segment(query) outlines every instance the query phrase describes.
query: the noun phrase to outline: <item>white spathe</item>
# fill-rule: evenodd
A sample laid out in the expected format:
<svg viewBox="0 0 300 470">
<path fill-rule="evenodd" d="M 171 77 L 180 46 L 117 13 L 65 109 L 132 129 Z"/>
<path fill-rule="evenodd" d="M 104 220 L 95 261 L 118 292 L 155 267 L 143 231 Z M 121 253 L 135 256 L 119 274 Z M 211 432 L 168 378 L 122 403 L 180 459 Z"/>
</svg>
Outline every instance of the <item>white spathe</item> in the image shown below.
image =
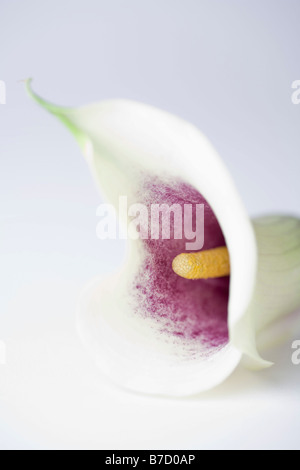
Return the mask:
<svg viewBox="0 0 300 470">
<path fill-rule="evenodd" d="M 137 243 L 128 242 L 127 264 L 111 280 L 95 280 L 88 286 L 82 296 L 78 318 L 80 336 L 102 370 L 117 383 L 127 388 L 141 392 L 177 396 L 188 395 L 212 388 L 223 381 L 235 369 L 243 354 L 248 356 L 253 366 L 259 368 L 272 365 L 259 356 L 256 346 L 256 331 L 278 316 L 289 312 L 300 305 L 299 288 L 300 247 L 299 222 L 294 219 L 278 218 L 272 221 L 251 223 L 241 201 L 231 177 L 218 155 L 206 138 L 192 125 L 170 114 L 143 104 L 122 100 L 107 101 L 76 109 L 61 108 L 48 103 L 33 93 L 28 79 L 27 90 L 36 101 L 62 121 L 71 131 L 77 140 L 85 156 L 97 183 L 107 199 L 116 205 L 120 195 L 126 195 L 130 198 L 134 193 L 138 173 L 142 171 L 168 179 L 180 178 L 199 191 L 212 207 L 222 229 L 231 258 L 231 277 L 228 322 L 230 343 L 207 359 L 200 356 L 191 360 L 174 343 L 162 341 L 150 321 L 134 317 L 126 300 L 127 290 L 127 280 L 133 277 L 141 263 L 144 254 Z M 289 242 L 295 247 L 295 263 L 288 264 L 283 272 L 279 270 L 276 276 L 270 276 L 274 262 L 272 253 L 273 231 L 276 232 L 277 251 L 274 255 L 285 267 L 287 237 L 280 231 L 281 223 L 291 225 Z M 274 304 L 273 288 L 279 294 L 284 288 L 284 294 L 278 309 Z M 292 271 L 293 282 L 289 284 L 289 274 L 288 270 Z M 264 289 L 266 280 L 268 287 Z"/>
</svg>

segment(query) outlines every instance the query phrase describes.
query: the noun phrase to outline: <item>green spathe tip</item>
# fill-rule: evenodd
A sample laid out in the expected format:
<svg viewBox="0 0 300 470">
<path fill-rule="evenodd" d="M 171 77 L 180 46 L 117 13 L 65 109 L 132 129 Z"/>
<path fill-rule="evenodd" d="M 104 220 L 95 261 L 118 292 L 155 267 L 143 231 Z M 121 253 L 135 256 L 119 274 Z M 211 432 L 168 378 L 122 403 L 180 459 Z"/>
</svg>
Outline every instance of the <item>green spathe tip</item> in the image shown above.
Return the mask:
<svg viewBox="0 0 300 470">
<path fill-rule="evenodd" d="M 87 136 L 79 129 L 75 125 L 72 120 L 72 108 L 62 107 L 53 104 L 45 100 L 34 92 L 32 88 L 32 78 L 28 78 L 25 82 L 25 87 L 28 94 L 32 99 L 49 112 L 57 117 L 70 131 L 75 138 L 82 150 L 87 140 Z"/>
</svg>

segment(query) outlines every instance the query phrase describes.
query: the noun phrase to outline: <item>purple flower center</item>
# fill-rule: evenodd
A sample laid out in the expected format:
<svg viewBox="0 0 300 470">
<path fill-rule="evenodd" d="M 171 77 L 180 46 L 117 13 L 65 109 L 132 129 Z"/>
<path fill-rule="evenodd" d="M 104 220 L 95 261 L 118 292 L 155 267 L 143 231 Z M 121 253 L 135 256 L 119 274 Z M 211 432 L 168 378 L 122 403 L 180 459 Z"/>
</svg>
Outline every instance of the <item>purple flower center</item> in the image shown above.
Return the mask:
<svg viewBox="0 0 300 470">
<path fill-rule="evenodd" d="M 202 354 L 207 356 L 224 346 L 228 343 L 228 327 L 227 323 L 230 277 L 205 280 L 190 280 L 184 279 L 175 274 L 172 268 L 172 261 L 178 254 L 186 252 L 186 243 L 192 241 L 183 237 L 180 241 L 173 238 L 175 218 L 171 217 L 171 239 L 143 240 L 145 251 L 145 257 L 133 285 L 134 314 L 154 320 L 160 332 L 170 339 L 201 343 Z M 138 201 L 146 205 L 150 214 L 151 204 L 178 204 L 183 208 L 185 204 L 191 204 L 193 208 L 192 215 L 195 221 L 196 204 L 204 204 L 204 251 L 226 245 L 222 231 L 211 207 L 199 192 L 189 185 L 180 181 L 169 183 L 163 182 L 157 178 L 144 179 L 138 194 Z"/>
</svg>

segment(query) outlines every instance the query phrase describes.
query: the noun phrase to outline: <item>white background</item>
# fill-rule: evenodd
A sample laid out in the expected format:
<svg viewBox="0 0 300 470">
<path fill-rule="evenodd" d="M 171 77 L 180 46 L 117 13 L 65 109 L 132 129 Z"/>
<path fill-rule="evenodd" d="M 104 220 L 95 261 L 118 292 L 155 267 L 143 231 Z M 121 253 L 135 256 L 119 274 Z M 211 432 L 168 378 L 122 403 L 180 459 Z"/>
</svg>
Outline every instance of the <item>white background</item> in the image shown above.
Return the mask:
<svg viewBox="0 0 300 470">
<path fill-rule="evenodd" d="M 96 237 L 96 207 L 101 202 L 84 161 L 73 139 L 59 123 L 29 100 L 20 81 L 32 75 L 37 93 L 58 104 L 79 105 L 108 98 L 129 98 L 149 103 L 179 115 L 194 123 L 210 138 L 230 169 L 251 216 L 274 212 L 299 214 L 300 107 L 291 103 L 292 82 L 300 78 L 300 2 L 296 0 L 65 0 L 0 0 L 0 77 L 7 85 L 7 105 L 0 105 L 0 292 L 0 340 L 6 342 L 8 364 L 0 366 L 0 449 L 33 448 L 165 448 L 174 449 L 229 448 L 299 448 L 300 418 L 300 368 L 291 364 L 291 342 L 300 338 L 300 328 L 283 344 L 275 346 L 267 355 L 277 366 L 258 375 L 239 368 L 225 384 L 210 393 L 184 400 L 171 400 L 134 395 L 115 388 L 97 371 L 78 339 L 75 327 L 76 305 L 81 288 L 90 278 L 113 271 L 122 261 L 125 246 L 119 241 L 99 242 Z"/>
</svg>

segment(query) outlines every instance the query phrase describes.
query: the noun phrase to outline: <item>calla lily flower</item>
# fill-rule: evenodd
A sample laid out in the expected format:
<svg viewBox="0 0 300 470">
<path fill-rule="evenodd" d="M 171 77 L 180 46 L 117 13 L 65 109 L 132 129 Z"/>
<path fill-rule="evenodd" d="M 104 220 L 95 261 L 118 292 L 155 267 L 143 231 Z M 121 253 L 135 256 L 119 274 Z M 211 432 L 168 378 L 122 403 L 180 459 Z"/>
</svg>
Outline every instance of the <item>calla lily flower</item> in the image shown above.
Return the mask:
<svg viewBox="0 0 300 470">
<path fill-rule="evenodd" d="M 257 335 L 274 321 L 300 308 L 300 221 L 289 216 L 267 217 L 250 221 L 231 177 L 215 150 L 202 133 L 192 125 L 175 116 L 143 104 L 124 100 L 107 101 L 76 109 L 54 106 L 33 93 L 29 79 L 27 89 L 31 97 L 65 124 L 75 137 L 102 193 L 108 201 L 117 206 L 120 196 L 126 195 L 129 201 L 147 204 L 205 204 L 205 232 L 204 251 L 226 246 L 230 259 L 230 276 L 210 279 L 183 279 L 171 269 L 174 258 L 185 251 L 186 240 L 128 240 L 127 261 L 117 274 L 105 280 L 94 280 L 85 289 L 79 306 L 78 325 L 81 338 L 102 371 L 116 383 L 126 388 L 143 393 L 173 396 L 190 395 L 213 388 L 226 379 L 245 356 L 252 367 L 260 369 L 273 365 L 261 357 L 257 349 Z"/>
</svg>

